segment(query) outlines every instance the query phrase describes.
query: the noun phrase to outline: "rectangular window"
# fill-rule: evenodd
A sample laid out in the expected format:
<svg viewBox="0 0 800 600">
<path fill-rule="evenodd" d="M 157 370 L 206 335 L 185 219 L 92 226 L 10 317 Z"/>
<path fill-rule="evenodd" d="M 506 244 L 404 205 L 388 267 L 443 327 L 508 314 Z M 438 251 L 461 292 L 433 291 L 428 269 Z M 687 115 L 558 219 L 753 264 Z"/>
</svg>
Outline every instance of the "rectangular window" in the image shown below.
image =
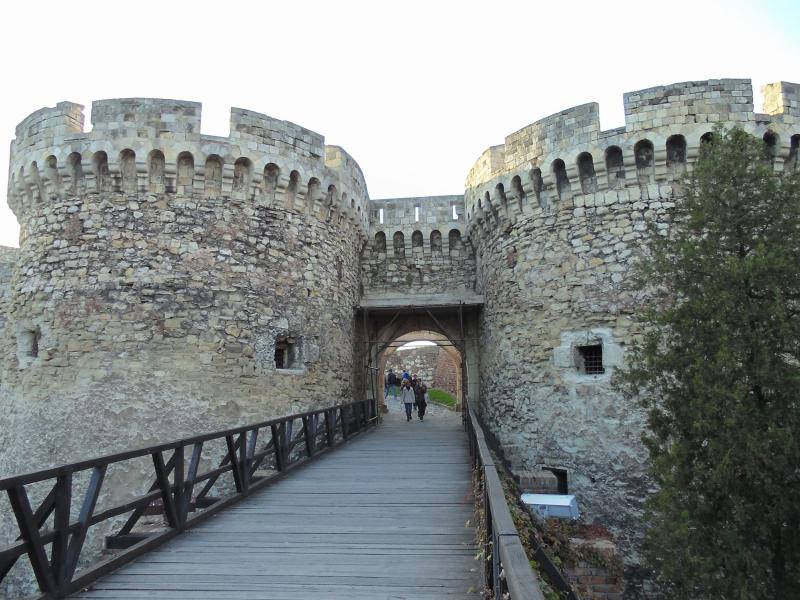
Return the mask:
<svg viewBox="0 0 800 600">
<path fill-rule="evenodd" d="M 285 343 L 276 343 L 274 358 L 275 362 L 275 367 L 278 369 L 282 369 L 286 368 L 286 362 L 287 348 Z"/>
<path fill-rule="evenodd" d="M 457 208 L 455 203 L 454 202 L 451 206 L 452 214 L 452 220 L 458 220 L 459 218 L 457 211 Z"/>
<path fill-rule="evenodd" d="M 579 368 L 581 372 L 589 375 L 602 374 L 606 371 L 603 366 L 602 349 L 602 344 L 580 346 L 577 348 L 580 361 Z"/>
<path fill-rule="evenodd" d="M 379 210 L 379 222 L 380 224 L 384 224 L 384 210 L 385 209 L 381 208 Z"/>
<path fill-rule="evenodd" d="M 415 222 L 419 222 L 420 218 L 420 208 L 419 206 L 415 206 Z"/>
<path fill-rule="evenodd" d="M 277 339 L 275 345 L 274 360 L 276 369 L 297 369 L 302 368 L 301 345 L 298 338 L 289 336 L 284 336 Z"/>
<path fill-rule="evenodd" d="M 17 336 L 17 357 L 20 368 L 25 368 L 33 363 L 34 359 L 38 357 L 41 343 L 41 329 L 37 326 L 21 330 Z"/>
</svg>

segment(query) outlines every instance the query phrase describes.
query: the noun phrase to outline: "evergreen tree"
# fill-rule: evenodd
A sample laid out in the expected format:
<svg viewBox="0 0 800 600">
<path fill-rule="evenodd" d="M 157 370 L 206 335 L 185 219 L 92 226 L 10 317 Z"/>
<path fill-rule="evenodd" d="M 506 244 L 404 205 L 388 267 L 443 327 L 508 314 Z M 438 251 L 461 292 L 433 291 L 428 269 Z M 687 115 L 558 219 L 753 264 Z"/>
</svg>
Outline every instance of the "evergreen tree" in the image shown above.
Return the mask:
<svg viewBox="0 0 800 600">
<path fill-rule="evenodd" d="M 651 299 L 642 315 L 646 331 L 622 377 L 624 389 L 646 406 L 650 431 L 645 437 L 658 490 L 650 497 L 645 552 L 670 598 L 714 600 L 788 600 L 800 597 L 800 172 L 775 174 L 761 141 L 736 128 L 727 132 L 718 127 L 711 142 L 705 144 L 690 176 L 684 181 L 685 198 L 678 203 L 668 231 L 654 232 L 638 271 L 637 284 Z"/>
</svg>

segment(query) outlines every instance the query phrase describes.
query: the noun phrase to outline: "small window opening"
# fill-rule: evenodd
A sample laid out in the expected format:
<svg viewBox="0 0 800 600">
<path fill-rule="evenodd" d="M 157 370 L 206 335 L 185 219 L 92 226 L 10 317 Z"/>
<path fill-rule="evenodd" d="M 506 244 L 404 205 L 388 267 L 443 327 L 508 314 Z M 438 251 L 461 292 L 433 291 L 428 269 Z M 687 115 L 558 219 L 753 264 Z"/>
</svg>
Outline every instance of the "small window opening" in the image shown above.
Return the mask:
<svg viewBox="0 0 800 600">
<path fill-rule="evenodd" d="M 41 337 L 41 331 L 38 327 L 34 329 L 24 331 L 22 335 L 22 343 L 23 353 L 28 357 L 34 358 L 39 356 L 39 345 Z"/>
<path fill-rule="evenodd" d="M 415 206 L 415 222 L 419 222 L 420 218 L 420 208 L 419 206 Z"/>
<path fill-rule="evenodd" d="M 588 375 L 601 374 L 605 372 L 603 365 L 602 352 L 602 345 L 597 344 L 593 345 L 581 346 L 577 347 L 579 358 L 579 368 L 581 372 Z"/>
<path fill-rule="evenodd" d="M 275 349 L 274 359 L 275 361 L 275 365 L 277 369 L 285 369 L 286 360 L 287 348 L 285 343 L 277 343 Z"/>
<path fill-rule="evenodd" d="M 558 485 L 558 494 L 568 494 L 568 485 L 567 470 L 559 468 L 551 467 L 543 467 L 543 470 L 549 471 L 555 475 L 557 479 Z"/>
<path fill-rule="evenodd" d="M 455 203 L 454 202 L 451 206 L 452 212 L 452 220 L 458 220 L 459 217 L 457 212 L 457 208 Z"/>
<path fill-rule="evenodd" d="M 379 210 L 379 222 L 380 224 L 384 224 L 384 210 L 385 209 L 381 208 Z"/>
<path fill-rule="evenodd" d="M 297 338 L 287 336 L 276 339 L 274 357 L 276 369 L 296 369 L 301 367 L 302 363 L 300 354 L 300 345 Z"/>
<path fill-rule="evenodd" d="M 19 368 L 23 369 L 31 365 L 39 354 L 39 350 L 41 342 L 41 329 L 37 326 L 24 329 L 18 332 L 17 339 L 17 356 Z"/>
</svg>

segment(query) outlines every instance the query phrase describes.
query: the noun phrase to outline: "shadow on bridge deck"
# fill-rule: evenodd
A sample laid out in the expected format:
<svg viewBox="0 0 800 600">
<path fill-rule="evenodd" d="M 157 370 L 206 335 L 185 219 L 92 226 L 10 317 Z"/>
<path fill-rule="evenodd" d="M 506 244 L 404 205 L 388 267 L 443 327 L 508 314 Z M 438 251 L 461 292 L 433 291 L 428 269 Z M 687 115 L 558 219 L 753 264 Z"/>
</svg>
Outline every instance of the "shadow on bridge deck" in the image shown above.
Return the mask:
<svg viewBox="0 0 800 600">
<path fill-rule="evenodd" d="M 384 418 L 383 425 L 181 535 L 176 539 L 96 582 L 90 590 L 70 596 L 75 598 L 132 599 L 157 598 L 190 599 L 337 600 L 426 600 L 479 597 L 481 563 L 473 559 L 478 551 L 472 522 L 474 508 L 467 441 L 458 414 L 433 407 L 425 422 L 407 422 L 396 403 Z"/>
</svg>

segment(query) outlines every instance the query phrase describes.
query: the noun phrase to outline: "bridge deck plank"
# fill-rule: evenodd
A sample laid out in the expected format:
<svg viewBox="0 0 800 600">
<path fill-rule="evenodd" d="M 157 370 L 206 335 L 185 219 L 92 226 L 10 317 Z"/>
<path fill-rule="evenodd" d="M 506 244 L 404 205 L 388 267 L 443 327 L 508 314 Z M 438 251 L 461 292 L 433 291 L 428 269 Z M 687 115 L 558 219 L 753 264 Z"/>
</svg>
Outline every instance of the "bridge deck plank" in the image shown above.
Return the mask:
<svg viewBox="0 0 800 600">
<path fill-rule="evenodd" d="M 382 426 L 212 518 L 169 543 L 96 582 L 91 589 L 72 596 L 77 598 L 138 600 L 158 598 L 187 599 L 296 600 L 317 597 L 329 600 L 421 600 L 480 597 L 480 564 L 474 560 L 477 550 L 474 530 L 470 525 L 474 509 L 467 441 L 456 414 L 435 410 L 424 423 L 400 418 L 396 405 Z"/>
</svg>

